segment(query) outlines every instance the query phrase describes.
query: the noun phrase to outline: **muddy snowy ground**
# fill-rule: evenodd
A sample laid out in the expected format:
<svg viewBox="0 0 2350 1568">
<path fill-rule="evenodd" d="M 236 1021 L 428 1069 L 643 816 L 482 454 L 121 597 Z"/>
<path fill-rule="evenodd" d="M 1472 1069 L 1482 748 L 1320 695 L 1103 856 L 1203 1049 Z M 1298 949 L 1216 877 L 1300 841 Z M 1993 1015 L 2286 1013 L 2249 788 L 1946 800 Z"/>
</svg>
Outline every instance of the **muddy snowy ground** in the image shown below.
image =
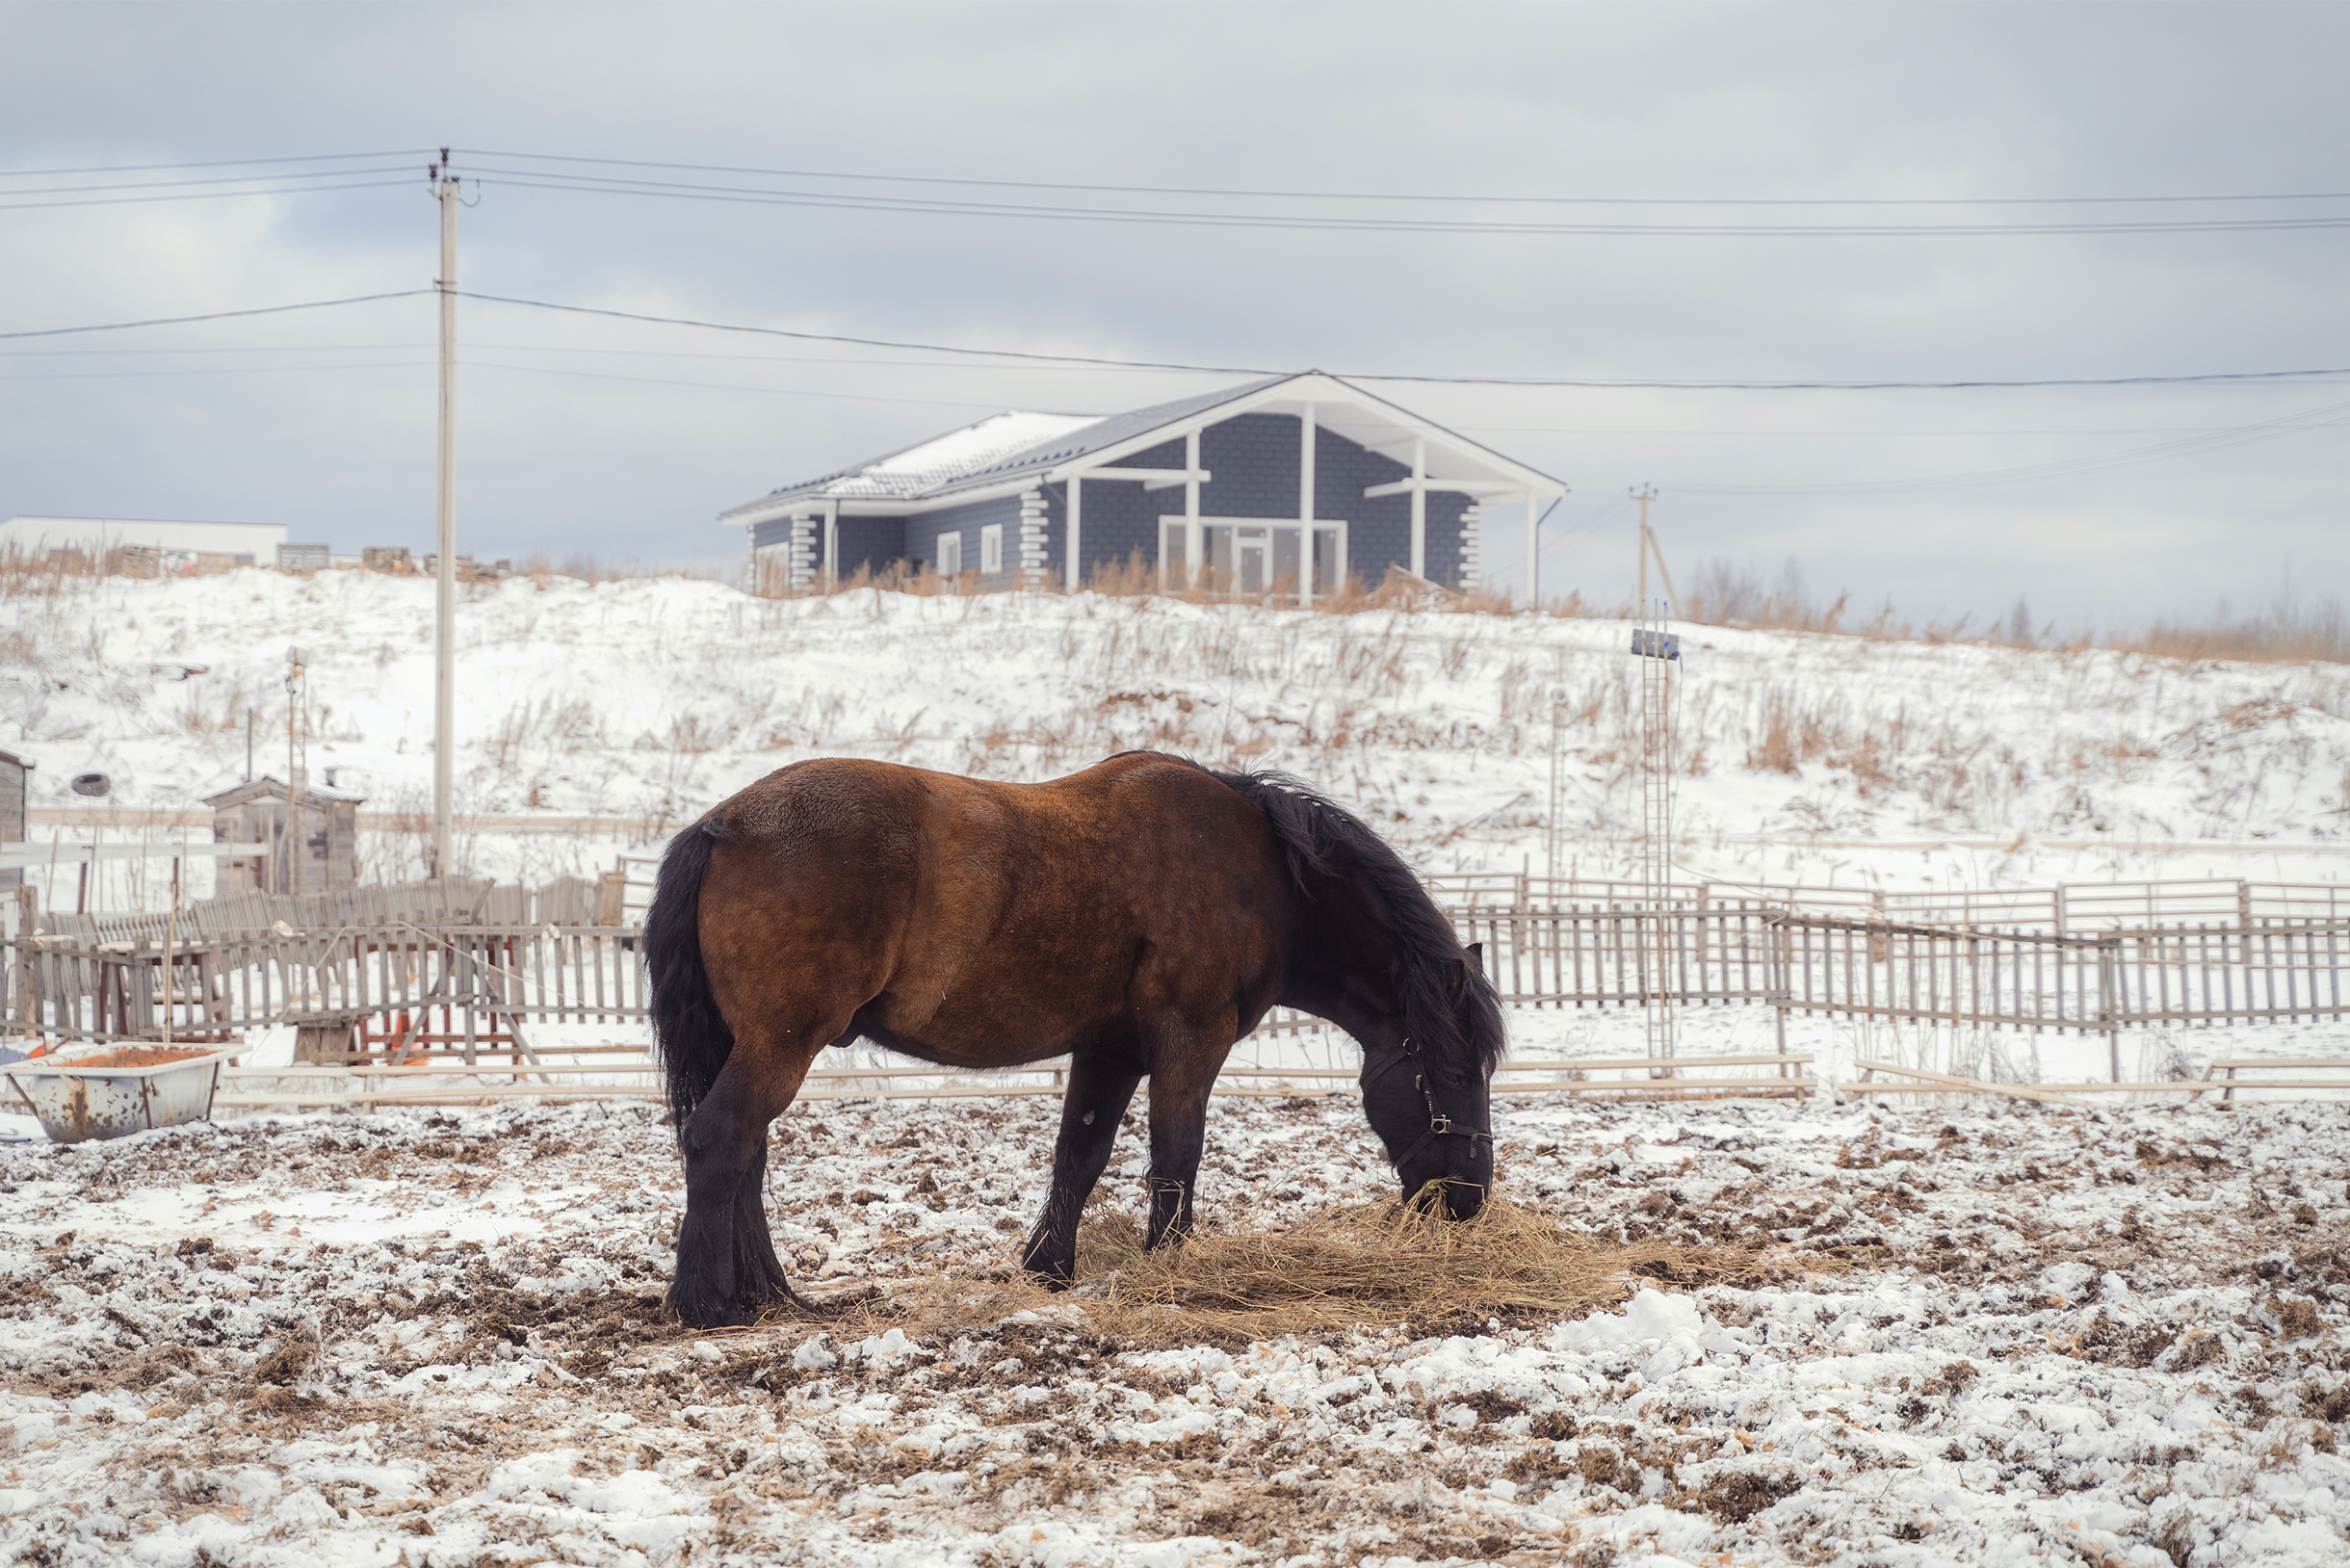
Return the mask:
<svg viewBox="0 0 2350 1568">
<path fill-rule="evenodd" d="M 935 1339 L 828 1334 L 805 1323 L 722 1337 L 681 1334 L 657 1310 L 680 1195 L 668 1136 L 648 1110 L 592 1105 L 258 1118 L 76 1147 L 0 1150 L 0 1552 L 31 1563 L 1336 1563 L 1483 1559 L 1526 1563 L 2335 1563 L 2350 1551 L 2350 1418 L 2349 1106 L 1883 1111 L 1765 1102 L 1620 1108 L 1531 1100 L 1498 1107 L 1509 1189 L 1598 1236 L 1784 1243 L 1781 1283 L 1686 1292 L 1654 1279 L 1573 1323 L 1439 1324 L 1249 1345 L 1135 1350 L 1087 1329 L 1083 1302 Z M 1002 1266 L 1025 1222 L 1049 1146 L 1039 1103 L 835 1104 L 793 1111 L 770 1193 L 780 1245 L 810 1276 L 888 1282 Z M 1217 1103 L 1203 1201 L 1212 1217 L 1252 1180 L 1279 1214 L 1386 1190 L 1359 1112 L 1337 1099 Z M 1128 1141 L 1109 1180 L 1120 1204 L 1137 1195 L 1141 1149 Z"/>
</svg>

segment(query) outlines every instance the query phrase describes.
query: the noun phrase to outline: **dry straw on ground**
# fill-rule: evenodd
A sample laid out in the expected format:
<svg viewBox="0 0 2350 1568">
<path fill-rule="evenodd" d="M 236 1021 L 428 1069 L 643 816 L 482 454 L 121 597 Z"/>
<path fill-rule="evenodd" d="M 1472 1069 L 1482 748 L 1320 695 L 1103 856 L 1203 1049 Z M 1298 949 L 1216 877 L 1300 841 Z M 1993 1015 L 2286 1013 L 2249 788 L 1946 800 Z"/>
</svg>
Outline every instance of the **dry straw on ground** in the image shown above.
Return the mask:
<svg viewBox="0 0 2350 1568">
<path fill-rule="evenodd" d="M 1279 1227 L 1252 1216 L 1199 1231 L 1184 1244 L 1147 1252 L 1136 1217 L 1096 1206 L 1079 1231 L 1079 1288 L 1059 1296 L 1021 1280 L 943 1275 L 848 1306 L 837 1322 L 843 1337 L 898 1327 L 923 1337 L 985 1328 L 1020 1311 L 1038 1311 L 1132 1345 L 1240 1344 L 1281 1337 L 1411 1325 L 1415 1332 L 1477 1329 L 1493 1319 L 1518 1323 L 1570 1319 L 1621 1301 L 1643 1284 L 1691 1285 L 1775 1277 L 1786 1269 L 1754 1248 L 1594 1241 L 1536 1212 L 1497 1197 L 1474 1220 L 1448 1222 L 1399 1203 L 1332 1207 Z"/>
</svg>

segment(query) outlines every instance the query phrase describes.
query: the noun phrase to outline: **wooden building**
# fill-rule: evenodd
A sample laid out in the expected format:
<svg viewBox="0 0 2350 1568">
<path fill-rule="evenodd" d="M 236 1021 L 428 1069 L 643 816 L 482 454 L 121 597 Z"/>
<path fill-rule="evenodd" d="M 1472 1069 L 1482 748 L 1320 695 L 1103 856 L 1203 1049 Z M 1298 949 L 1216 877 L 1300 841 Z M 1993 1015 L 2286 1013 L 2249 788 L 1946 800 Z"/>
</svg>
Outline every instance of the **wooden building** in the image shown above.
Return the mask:
<svg viewBox="0 0 2350 1568">
<path fill-rule="evenodd" d="M 29 774 L 36 765 L 12 753 L 0 750 L 0 846 L 27 843 L 29 819 Z M 23 880 L 22 870 L 0 868 L 0 895 L 13 896 Z"/>
<path fill-rule="evenodd" d="M 297 792 L 273 776 L 265 775 L 202 799 L 214 812 L 214 842 L 267 845 L 267 855 L 218 861 L 216 887 L 219 892 L 247 889 L 297 894 L 341 889 L 356 885 L 358 878 L 356 811 L 363 797 L 313 785 Z"/>
<path fill-rule="evenodd" d="M 1392 566 L 1445 585 L 1475 585 L 1487 511 L 1522 512 L 1530 549 L 1537 508 L 1566 492 L 1560 482 L 1334 377 L 1307 372 L 1104 417 L 1007 412 L 866 463 L 782 489 L 719 514 L 721 523 L 747 528 L 754 563 L 779 569 L 794 588 L 896 562 L 975 580 L 979 588 L 1089 581 L 1097 571 L 1139 558 L 1163 583 L 1295 596 L 1300 605 L 1338 590 L 1349 577 L 1375 588 Z"/>
</svg>

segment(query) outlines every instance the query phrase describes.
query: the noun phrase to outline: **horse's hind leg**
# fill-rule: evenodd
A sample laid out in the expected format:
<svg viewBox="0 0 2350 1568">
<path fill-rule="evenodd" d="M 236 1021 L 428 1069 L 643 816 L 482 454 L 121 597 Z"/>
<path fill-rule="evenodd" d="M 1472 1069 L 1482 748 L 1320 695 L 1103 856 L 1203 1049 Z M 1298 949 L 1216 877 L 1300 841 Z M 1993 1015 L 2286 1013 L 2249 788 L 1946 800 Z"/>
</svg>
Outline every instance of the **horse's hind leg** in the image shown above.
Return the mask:
<svg viewBox="0 0 2350 1568">
<path fill-rule="evenodd" d="M 1054 1288 L 1067 1287 L 1075 1278 L 1077 1223 L 1086 1200 L 1107 1164 L 1120 1122 L 1140 1078 L 1124 1064 L 1108 1064 L 1095 1056 L 1081 1054 L 1073 1058 L 1055 1155 L 1052 1181 L 1042 1214 L 1022 1253 L 1022 1267 Z"/>
<path fill-rule="evenodd" d="M 818 1051 L 849 1025 L 846 1014 L 823 1028 L 779 1031 L 764 1038 L 739 1032 L 732 1052 L 707 1095 L 687 1122 L 682 1137 L 688 1207 L 679 1230 L 678 1262 L 668 1302 L 686 1323 L 704 1328 L 754 1322 L 762 1306 L 780 1298 L 770 1287 L 783 1275 L 764 1224 L 763 1172 L 769 1127 L 791 1105 Z M 746 1203 L 760 1217 L 756 1231 L 745 1236 L 742 1214 Z"/>
<path fill-rule="evenodd" d="M 754 1158 L 738 1189 L 733 1218 L 737 1294 L 745 1301 L 798 1301 L 789 1283 L 786 1271 L 774 1249 L 764 1202 L 769 1138 L 762 1135 Z"/>
</svg>

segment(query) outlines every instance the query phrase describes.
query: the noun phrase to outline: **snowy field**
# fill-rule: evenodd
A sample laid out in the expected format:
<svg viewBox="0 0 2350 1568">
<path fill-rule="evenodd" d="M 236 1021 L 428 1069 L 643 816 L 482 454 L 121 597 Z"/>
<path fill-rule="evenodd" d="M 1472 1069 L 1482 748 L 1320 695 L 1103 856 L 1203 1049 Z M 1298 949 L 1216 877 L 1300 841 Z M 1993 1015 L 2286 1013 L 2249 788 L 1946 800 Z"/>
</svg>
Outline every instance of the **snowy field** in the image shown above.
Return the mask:
<svg viewBox="0 0 2350 1568">
<path fill-rule="evenodd" d="M 867 1327 L 684 1336 L 658 1310 L 681 1198 L 669 1135 L 640 1104 L 254 1118 L 75 1149 L 0 1141 L 0 1561 L 170 1564 L 770 1563 L 1045 1565 L 1496 1560 L 1531 1564 L 2334 1564 L 2350 1555 L 2350 1103 L 1885 1110 L 1841 1103 L 1619 1107 L 1528 1099 L 1497 1106 L 1505 1191 L 1591 1238 L 1769 1252 L 1731 1285 L 1623 1273 L 1575 1320 L 1372 1323 L 1351 1333 L 1125 1343 L 1087 1320 L 1087 1294 L 910 1337 L 879 1315 L 930 1281 L 1000 1279 L 1030 1219 L 1049 1153 L 1049 1102 L 803 1104 L 786 1117 L 769 1199 L 786 1259 L 821 1289 L 881 1288 Z M 1292 771 L 1364 812 L 1423 871 L 1544 869 L 1554 687 L 1568 759 L 1564 871 L 1624 876 L 1635 866 L 1634 676 L 1617 622 L 1381 611 L 1340 616 L 1101 596 L 752 598 L 713 582 L 547 580 L 469 588 L 460 618 L 459 798 L 471 870 L 528 882 L 610 866 L 775 767 L 819 754 L 874 756 L 1000 778 L 1045 779 L 1135 745 Z M 2350 670 L 1693 629 L 1678 738 L 1683 875 L 1912 890 L 2200 875 L 2339 883 L 2350 844 Z M 108 771 L 121 811 L 176 810 L 245 776 L 248 713 L 260 771 L 285 772 L 284 648 L 304 648 L 308 770 L 367 797 L 366 875 L 416 875 L 431 771 L 430 584 L 370 575 L 242 573 L 199 582 L 75 582 L 0 598 L 0 745 L 34 758 L 35 838 L 47 834 L 73 773 Z M 1216 1102 L 1202 1215 L 1271 1224 L 1386 1192 L 1389 1178 L 1349 1099 Z M 1787 1041 L 1846 1085 L 1854 1058 L 1962 1062 L 2027 1082 L 2106 1077 L 2102 1038 L 1919 1035 L 1795 1017 Z M 2350 1025 L 2126 1033 L 2125 1077 L 2191 1075 L 2214 1058 L 2350 1056 Z M 1638 1012 L 1512 1008 L 1518 1058 L 1640 1056 Z M 1684 1012 L 1684 1054 L 1770 1050 L 1773 1015 L 1759 1006 Z M 1350 1046 L 1314 1037 L 1247 1042 L 1242 1060 L 1352 1065 Z M 159 907 L 161 886 L 116 867 L 102 907 Z M 1118 1207 L 1138 1200 L 1141 1145 L 1128 1139 L 1104 1188 Z M 544 1046 L 644 1043 L 640 1030 L 548 1027 Z M 285 1031 L 253 1040 L 250 1065 L 288 1059 Z M 169 836 L 118 815 L 104 836 Z"/>
<path fill-rule="evenodd" d="M 775 768 L 815 755 L 861 755 L 1005 779 L 1052 778 L 1136 745 L 1294 771 L 1372 819 L 1424 871 L 1545 869 L 1554 687 L 1565 690 L 1565 872 L 1632 875 L 1638 830 L 1636 676 L 1621 622 L 1384 611 L 1339 615 L 1084 593 L 920 597 L 865 590 L 798 600 L 759 599 L 712 581 L 520 579 L 467 588 L 460 614 L 457 808 L 473 817 L 458 851 L 478 873 L 529 881 L 608 867 Z M 1677 750 L 1684 780 L 1676 854 L 1686 877 L 1910 889 L 2154 876 L 2338 881 L 2350 845 L 2350 666 L 2178 663 L 2125 654 L 1689 628 Z M 35 811 L 79 804 L 66 783 L 83 771 L 112 775 L 115 807 L 178 810 L 245 777 L 248 713 L 260 771 L 286 772 L 285 650 L 305 651 L 307 768 L 366 797 L 366 875 L 393 881 L 419 874 L 431 767 L 431 584 L 352 570 L 299 577 L 249 570 L 199 581 L 67 580 L 55 591 L 0 597 L 0 745 L 36 759 Z M 115 871 L 111 902 L 157 903 L 162 889 Z"/>
<path fill-rule="evenodd" d="M 2350 1112 L 2340 1106 L 1948 1113 L 1757 1104 L 1673 1109 L 1519 1103 L 1501 1108 L 1502 1189 L 1593 1237 L 1772 1245 L 1765 1276 L 1691 1291 L 1635 1279 L 1573 1321 L 1426 1323 L 1178 1348 L 1130 1346 L 1089 1328 L 1084 1297 L 947 1334 L 836 1336 L 807 1323 L 699 1338 L 662 1323 L 656 1302 L 681 1201 L 667 1135 L 648 1111 L 588 1107 L 258 1119 L 92 1145 L 1 1152 L 0 1552 L 26 1563 L 280 1564 L 649 1563 L 986 1564 L 1507 1562 L 1532 1564 L 2332 1564 L 2350 1553 Z M 879 1107 L 852 1102 L 793 1111 L 770 1183 L 779 1247 L 825 1286 L 1001 1271 L 1027 1222 L 1050 1150 L 1042 1103 Z M 1208 1224 L 1253 1199 L 1269 1220 L 1385 1189 L 1358 1112 L 1337 1100 L 1217 1104 L 1202 1188 Z M 1105 1186 L 1114 1205 L 1138 1202 L 1140 1147 L 1127 1139 Z"/>
</svg>

